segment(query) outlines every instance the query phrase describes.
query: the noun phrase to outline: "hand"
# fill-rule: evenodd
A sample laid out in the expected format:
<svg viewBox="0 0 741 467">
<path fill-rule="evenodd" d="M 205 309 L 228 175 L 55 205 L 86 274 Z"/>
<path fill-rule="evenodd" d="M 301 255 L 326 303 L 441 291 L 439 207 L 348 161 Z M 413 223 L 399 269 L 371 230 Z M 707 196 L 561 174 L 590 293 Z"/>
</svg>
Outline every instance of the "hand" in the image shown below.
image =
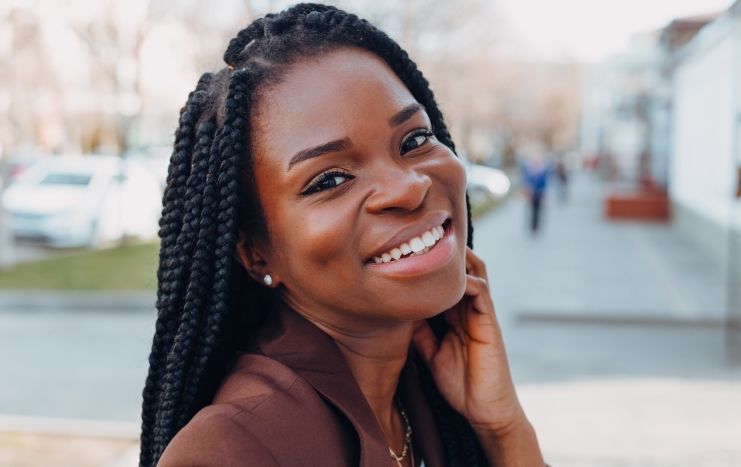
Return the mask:
<svg viewBox="0 0 741 467">
<path fill-rule="evenodd" d="M 512 383 L 500 330 L 489 291 L 485 266 L 469 247 L 466 254 L 467 277 L 465 295 L 458 304 L 444 312 L 444 317 L 451 329 L 439 344 L 426 321 L 416 321 L 413 337 L 415 345 L 428 365 L 438 388 L 453 408 L 463 415 L 474 427 L 484 427 L 494 431 L 505 430 L 521 416 L 522 412 Z"/>
<path fill-rule="evenodd" d="M 504 346 L 489 290 L 484 262 L 467 248 L 466 256 L 467 282 L 464 296 L 458 304 L 444 312 L 444 318 L 452 328 L 439 343 L 426 321 L 415 322 L 413 342 L 427 364 L 439 390 L 453 408 L 467 419 L 476 432 L 492 462 L 498 465 L 543 465 L 534 432 L 526 418 L 517 397 L 509 370 Z M 529 450 L 524 457 L 511 450 Z M 504 452 L 509 447 L 511 452 Z"/>
</svg>

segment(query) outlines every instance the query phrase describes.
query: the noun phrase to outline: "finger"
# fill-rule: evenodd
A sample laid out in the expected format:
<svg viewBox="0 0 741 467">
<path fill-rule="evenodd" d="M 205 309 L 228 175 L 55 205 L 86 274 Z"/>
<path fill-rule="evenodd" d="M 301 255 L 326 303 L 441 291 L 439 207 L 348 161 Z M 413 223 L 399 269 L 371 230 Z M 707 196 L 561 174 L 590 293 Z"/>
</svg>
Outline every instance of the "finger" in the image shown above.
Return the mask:
<svg viewBox="0 0 741 467">
<path fill-rule="evenodd" d="M 412 340 L 417 350 L 428 365 L 434 357 L 440 347 L 436 337 L 429 325 L 424 319 L 419 321 L 415 321 Z"/>
<path fill-rule="evenodd" d="M 488 293 L 489 289 L 487 280 L 468 273 L 466 280 L 466 286 L 465 290 L 464 295 L 472 297 L 475 297 L 483 293 Z"/>
<path fill-rule="evenodd" d="M 468 274 L 467 279 L 465 295 L 469 297 L 470 303 L 470 307 L 476 312 L 480 314 L 494 314 L 494 306 L 489 289 L 488 282 L 481 278 L 469 275 Z"/>
<path fill-rule="evenodd" d="M 485 263 L 469 248 L 467 248 L 466 253 L 466 265 L 467 273 L 484 279 L 488 280 Z"/>
</svg>

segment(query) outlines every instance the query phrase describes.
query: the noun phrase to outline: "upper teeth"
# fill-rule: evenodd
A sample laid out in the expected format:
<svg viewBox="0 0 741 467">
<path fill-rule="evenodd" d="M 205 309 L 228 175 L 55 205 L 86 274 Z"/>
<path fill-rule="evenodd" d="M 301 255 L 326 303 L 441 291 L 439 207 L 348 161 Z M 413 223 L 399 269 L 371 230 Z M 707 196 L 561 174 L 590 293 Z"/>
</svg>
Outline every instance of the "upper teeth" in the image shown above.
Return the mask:
<svg viewBox="0 0 741 467">
<path fill-rule="evenodd" d="M 409 255 L 410 256 L 420 255 L 428 252 L 444 235 L 444 229 L 441 225 L 431 229 L 416 237 L 402 244 L 379 256 L 374 256 L 372 260 L 376 263 L 384 263 L 400 259 L 403 256 Z"/>
</svg>

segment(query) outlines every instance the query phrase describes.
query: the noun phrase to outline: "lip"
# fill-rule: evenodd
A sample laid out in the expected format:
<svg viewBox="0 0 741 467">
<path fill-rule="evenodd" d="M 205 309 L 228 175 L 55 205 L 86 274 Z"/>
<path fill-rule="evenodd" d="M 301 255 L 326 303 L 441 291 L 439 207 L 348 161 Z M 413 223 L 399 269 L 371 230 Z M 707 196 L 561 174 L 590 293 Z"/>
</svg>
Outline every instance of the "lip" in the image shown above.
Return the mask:
<svg viewBox="0 0 741 467">
<path fill-rule="evenodd" d="M 420 236 L 434 227 L 441 225 L 449 218 L 448 213 L 444 212 L 440 212 L 431 215 L 419 223 L 404 229 L 395 234 L 385 243 L 370 255 L 365 261 L 371 260 L 375 256 L 380 256 L 394 248 L 399 246 L 403 243 L 408 241 L 415 237 Z"/>
<path fill-rule="evenodd" d="M 455 232 L 451 223 L 445 230 L 445 234 L 431 249 L 428 253 L 418 255 L 384 263 L 376 263 L 368 264 L 370 270 L 386 275 L 394 276 L 417 277 L 425 275 L 436 271 L 443 267 L 448 262 L 455 252 L 457 247 Z"/>
</svg>

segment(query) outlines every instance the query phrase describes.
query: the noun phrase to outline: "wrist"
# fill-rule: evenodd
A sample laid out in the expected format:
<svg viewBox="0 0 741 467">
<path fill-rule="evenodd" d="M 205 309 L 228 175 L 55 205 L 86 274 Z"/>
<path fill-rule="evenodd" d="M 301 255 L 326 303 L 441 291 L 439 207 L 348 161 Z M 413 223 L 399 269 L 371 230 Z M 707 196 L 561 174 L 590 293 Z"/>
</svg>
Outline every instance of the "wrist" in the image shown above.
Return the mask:
<svg viewBox="0 0 741 467">
<path fill-rule="evenodd" d="M 502 408 L 493 413 L 484 414 L 483 412 L 479 414 L 485 417 L 468 417 L 469 423 L 479 437 L 489 437 L 498 438 L 508 436 L 511 432 L 515 432 L 525 427 L 529 422 L 518 400 L 515 398 L 507 404 L 501 404 Z"/>
<path fill-rule="evenodd" d="M 495 441 L 505 440 L 509 437 L 518 436 L 518 434 L 532 428 L 522 409 L 518 408 L 510 417 L 506 417 L 506 420 L 500 420 L 493 422 L 469 421 L 474 431 L 480 439 L 487 439 Z"/>
<path fill-rule="evenodd" d="M 472 426 L 480 441 L 489 461 L 490 465 L 513 467 L 541 467 L 545 465 L 540 450 L 535 431 L 522 410 L 520 416 L 505 425 L 478 424 Z"/>
</svg>

